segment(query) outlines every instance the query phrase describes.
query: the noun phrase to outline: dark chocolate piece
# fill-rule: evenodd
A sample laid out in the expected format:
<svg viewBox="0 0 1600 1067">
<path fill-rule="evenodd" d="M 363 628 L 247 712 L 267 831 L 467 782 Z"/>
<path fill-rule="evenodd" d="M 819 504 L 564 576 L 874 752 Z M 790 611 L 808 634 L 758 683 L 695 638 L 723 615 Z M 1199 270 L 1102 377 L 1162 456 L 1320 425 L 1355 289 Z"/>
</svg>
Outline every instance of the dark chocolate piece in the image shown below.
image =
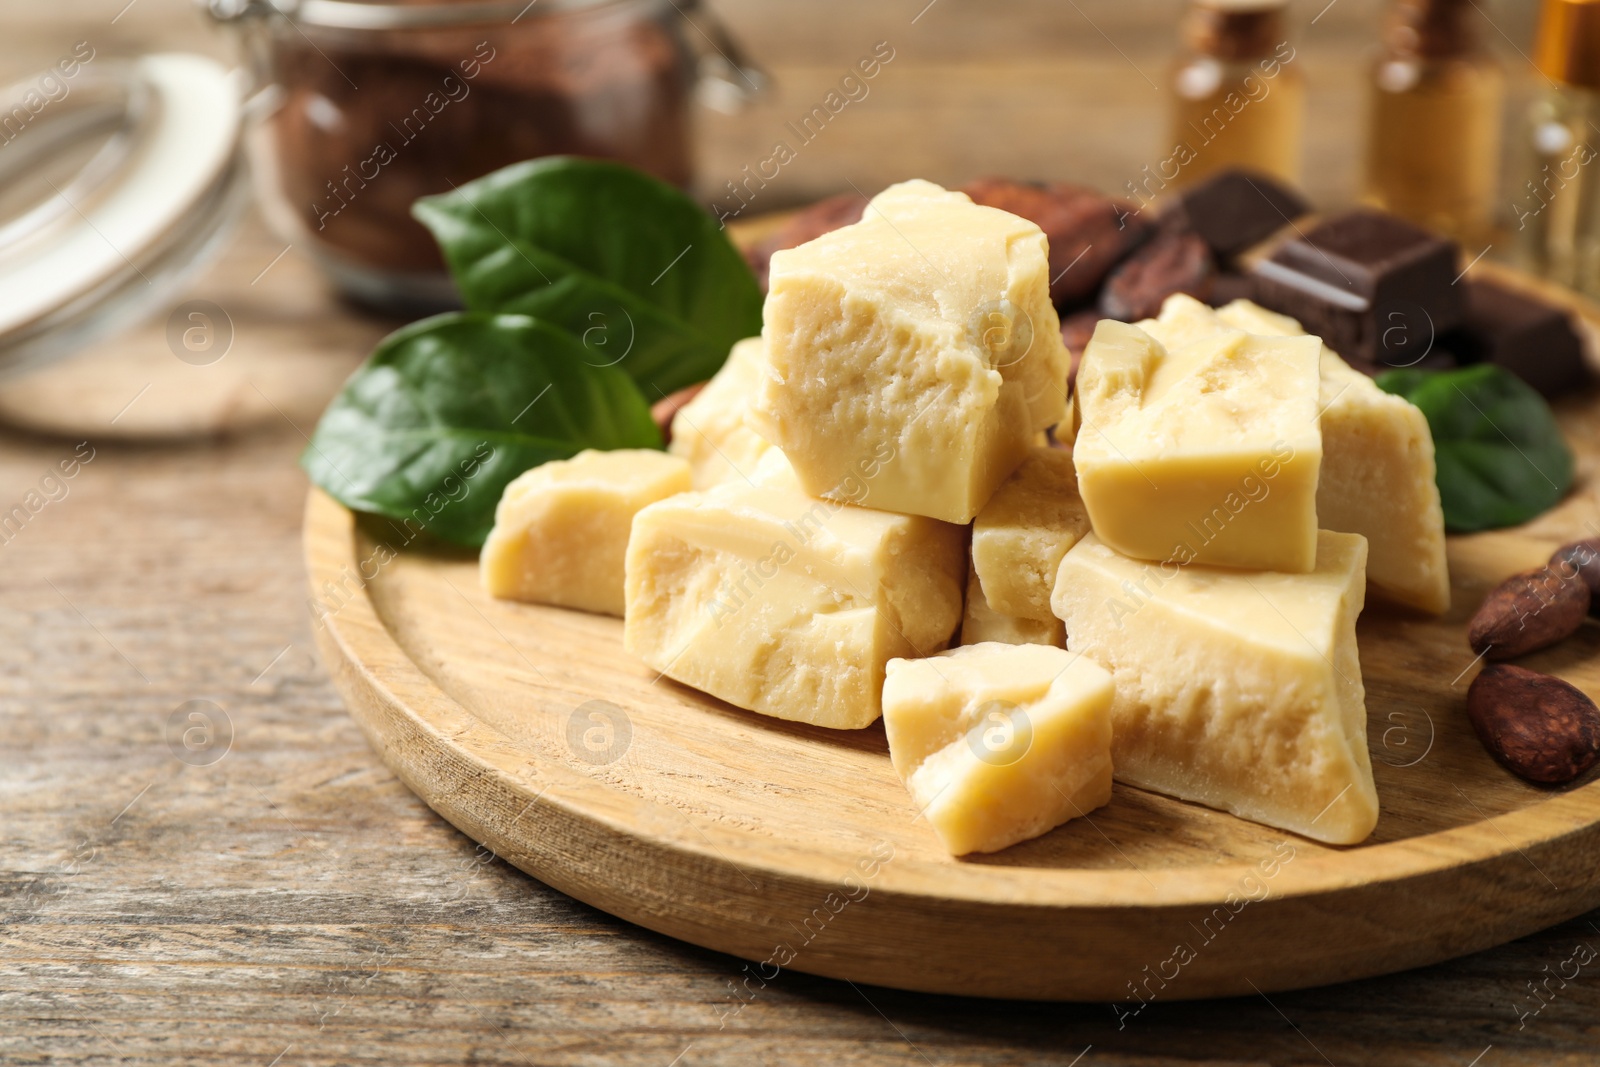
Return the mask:
<svg viewBox="0 0 1600 1067">
<path fill-rule="evenodd" d="M 1255 301 L 1256 289 L 1253 277 L 1247 274 L 1225 272 L 1220 274 L 1214 279 L 1208 302 L 1214 307 L 1221 307 L 1239 299 Z"/>
<path fill-rule="evenodd" d="M 1436 340 L 1433 346 L 1422 352 L 1414 352 L 1403 357 L 1398 355 L 1391 356 L 1393 363 L 1375 363 L 1364 360 L 1347 360 L 1349 365 L 1367 375 L 1374 377 L 1385 372 L 1397 369 L 1448 370 L 1458 367 L 1457 355 L 1441 340 Z"/>
<path fill-rule="evenodd" d="M 1113 270 L 1100 294 L 1099 309 L 1103 317 L 1129 322 L 1156 316 L 1166 298 L 1177 293 L 1186 293 L 1203 301 L 1210 297 L 1216 272 L 1215 263 L 1204 241 L 1195 234 L 1179 230 L 1168 230 L 1160 233 Z"/>
<path fill-rule="evenodd" d="M 1491 281 L 1474 279 L 1462 282 L 1467 287 L 1468 305 L 1465 323 L 1445 340 L 1463 363 L 1491 362 L 1517 375 L 1548 399 L 1585 386 L 1593 379 L 1585 360 L 1582 340 L 1566 310 L 1528 294 Z"/>
<path fill-rule="evenodd" d="M 1316 335 L 1347 360 L 1391 367 L 1416 365 L 1422 353 L 1433 350 L 1435 338 L 1463 323 L 1466 310 L 1465 286 L 1456 285 L 1458 248 L 1450 241 L 1390 215 L 1361 209 L 1334 217 L 1284 245 L 1253 269 L 1260 304 L 1298 319 L 1309 334 Z"/>
<path fill-rule="evenodd" d="M 1299 193 L 1270 176 L 1246 169 L 1229 169 L 1215 174 L 1179 192 L 1162 214 L 1162 221 L 1182 225 L 1197 234 L 1219 260 L 1226 261 L 1260 243 L 1294 220 L 1310 212 L 1310 205 Z"/>
<path fill-rule="evenodd" d="M 962 189 L 974 202 L 1010 212 L 1037 224 L 1048 238 L 1052 300 L 1059 306 L 1091 299 L 1112 268 L 1149 237 L 1154 223 L 1138 215 L 1131 205 L 1086 188 L 1063 183 L 1034 184 L 990 177 L 969 183 Z"/>
<path fill-rule="evenodd" d="M 798 246 L 823 235 L 861 220 L 868 201 L 854 192 L 832 196 L 816 202 L 796 213 L 774 232 L 746 249 L 746 258 L 755 273 L 762 292 L 767 290 L 771 255 L 778 251 Z"/>
</svg>

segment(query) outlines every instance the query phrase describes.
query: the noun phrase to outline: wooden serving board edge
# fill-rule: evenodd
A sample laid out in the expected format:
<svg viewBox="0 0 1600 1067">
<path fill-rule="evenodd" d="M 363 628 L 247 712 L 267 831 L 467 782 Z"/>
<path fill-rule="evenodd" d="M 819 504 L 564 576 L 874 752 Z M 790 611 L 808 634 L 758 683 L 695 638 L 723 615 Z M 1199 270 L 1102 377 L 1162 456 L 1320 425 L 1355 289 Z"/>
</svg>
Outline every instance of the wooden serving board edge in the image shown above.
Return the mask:
<svg viewBox="0 0 1600 1067">
<path fill-rule="evenodd" d="M 568 767 L 536 762 L 440 690 L 393 641 L 363 585 L 339 608 L 312 621 L 319 649 L 353 715 L 385 763 L 441 816 L 518 868 L 576 899 L 659 933 L 749 960 L 767 960 L 789 934 L 773 916 L 806 916 L 840 887 L 847 870 L 785 868 L 781 845 L 750 860 L 733 831 L 628 797 Z M 1180 999 L 1298 988 L 1406 969 L 1490 947 L 1576 916 L 1600 903 L 1600 780 L 1525 808 L 1447 831 L 1365 847 L 1362 877 L 1336 874 L 1337 853 L 1307 855 L 1279 871 L 1266 898 L 1250 904 L 1249 921 L 1230 926 L 1229 957 L 1256 960 L 1248 973 L 1200 954 L 1163 998 Z M 1171 958 L 1173 938 L 1237 890 L 1243 872 L 1236 865 L 1133 872 L 1000 869 L 891 859 L 877 870 L 869 892 L 833 917 L 826 940 L 809 944 L 787 967 L 813 974 L 921 991 L 1035 999 L 1119 1000 L 1111 973 L 1137 980 L 1142 966 Z M 308 500 L 304 535 L 311 590 L 348 581 L 359 537 L 354 515 L 315 489 Z M 1019 960 L 1056 961 L 1049 974 L 1019 976 Z M 1442 926 L 1431 912 L 1439 899 L 1451 899 L 1458 915 Z M 905 934 L 902 947 L 883 949 L 885 924 Z M 1506 847 L 1486 857 L 1479 841 L 1486 835 Z M 940 962 L 930 966 L 929 939 L 937 939 Z"/>
</svg>

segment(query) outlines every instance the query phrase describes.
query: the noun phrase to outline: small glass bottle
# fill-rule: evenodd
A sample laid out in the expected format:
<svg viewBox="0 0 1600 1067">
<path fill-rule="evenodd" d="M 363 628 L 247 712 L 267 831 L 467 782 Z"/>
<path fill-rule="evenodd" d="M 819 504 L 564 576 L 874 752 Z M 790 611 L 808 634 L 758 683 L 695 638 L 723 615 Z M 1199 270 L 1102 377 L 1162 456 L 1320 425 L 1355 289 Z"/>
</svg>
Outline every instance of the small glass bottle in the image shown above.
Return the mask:
<svg viewBox="0 0 1600 1067">
<path fill-rule="evenodd" d="M 1229 167 L 1247 167 L 1295 184 L 1299 181 L 1304 107 L 1304 81 L 1284 25 L 1285 0 L 1192 0 L 1185 26 L 1185 51 L 1178 56 L 1171 73 L 1171 156 L 1162 163 L 1162 177 L 1180 186 Z"/>
<path fill-rule="evenodd" d="M 1493 223 L 1495 189 L 1500 161 L 1500 136 L 1504 90 L 1504 72 L 1478 39 L 1472 0 L 1395 0 L 1383 37 L 1383 48 L 1373 67 L 1369 101 L 1364 198 L 1373 205 L 1475 247 L 1490 239 Z"/>
<path fill-rule="evenodd" d="M 1600 133 L 1600 3 L 1593 0 L 1543 0 L 1533 61 L 1548 83 L 1527 113 L 1519 133 L 1518 158 L 1519 174 L 1510 192 L 1508 225 L 1515 241 L 1515 262 L 1525 270 L 1593 296 L 1600 296 L 1600 174 L 1595 173 Z"/>
</svg>

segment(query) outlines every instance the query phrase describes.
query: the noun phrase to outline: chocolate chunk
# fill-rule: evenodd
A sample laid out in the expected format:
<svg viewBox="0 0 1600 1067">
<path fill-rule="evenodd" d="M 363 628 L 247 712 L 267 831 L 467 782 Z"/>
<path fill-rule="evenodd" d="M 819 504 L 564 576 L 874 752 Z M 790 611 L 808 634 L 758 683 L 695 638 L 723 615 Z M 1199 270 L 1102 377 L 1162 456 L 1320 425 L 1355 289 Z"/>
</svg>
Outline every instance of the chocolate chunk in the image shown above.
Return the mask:
<svg viewBox="0 0 1600 1067">
<path fill-rule="evenodd" d="M 1466 288 L 1453 284 L 1458 272 L 1456 244 L 1388 214 L 1362 210 L 1333 217 L 1286 244 L 1253 269 L 1261 305 L 1299 319 L 1305 329 L 1350 361 L 1390 367 L 1413 366 L 1434 348 L 1434 339 L 1461 324 L 1466 314 Z"/>
<path fill-rule="evenodd" d="M 771 257 L 774 252 L 798 246 L 825 234 L 860 221 L 867 204 L 864 198 L 853 192 L 829 197 L 814 203 L 794 214 L 776 230 L 747 248 L 746 258 L 757 277 L 761 290 L 766 292 Z"/>
<path fill-rule="evenodd" d="M 1157 315 L 1165 298 L 1177 293 L 1185 293 L 1203 301 L 1210 297 L 1216 273 L 1215 263 L 1204 241 L 1188 231 L 1171 230 L 1160 233 L 1113 270 L 1100 294 L 1099 311 L 1103 317 L 1129 322 Z"/>
<path fill-rule="evenodd" d="M 1419 356 L 1414 353 L 1402 357 L 1393 355 L 1393 364 L 1375 363 L 1370 361 L 1357 359 L 1345 361 L 1353 368 L 1373 377 L 1394 369 L 1414 369 L 1436 371 L 1455 369 L 1460 363 L 1453 350 L 1446 344 L 1444 339 L 1440 339 Z"/>
<path fill-rule="evenodd" d="M 1310 211 L 1310 204 L 1294 190 L 1265 174 L 1243 169 L 1229 169 L 1215 174 L 1179 192 L 1161 216 L 1163 222 L 1178 222 L 1198 235 L 1218 260 L 1228 260 L 1265 240 L 1280 229 Z"/>
<path fill-rule="evenodd" d="M 1565 309 L 1495 282 L 1475 279 L 1466 281 L 1468 304 L 1465 323 L 1445 340 L 1463 363 L 1491 362 L 1515 374 L 1546 397 L 1554 397 L 1589 384 L 1592 377 L 1585 361 L 1582 340 Z"/>
<path fill-rule="evenodd" d="M 1254 280 L 1252 275 L 1224 272 L 1217 275 L 1213 282 L 1210 296 L 1208 302 L 1214 307 L 1221 307 L 1236 300 L 1246 300 L 1255 301 L 1256 293 Z"/>
<path fill-rule="evenodd" d="M 1131 205 L 1086 188 L 1063 183 L 1034 184 L 989 177 L 969 183 L 962 190 L 977 203 L 1011 212 L 1040 226 L 1048 239 L 1052 298 L 1059 306 L 1092 298 L 1112 268 L 1151 234 L 1153 223 L 1137 214 Z"/>
</svg>

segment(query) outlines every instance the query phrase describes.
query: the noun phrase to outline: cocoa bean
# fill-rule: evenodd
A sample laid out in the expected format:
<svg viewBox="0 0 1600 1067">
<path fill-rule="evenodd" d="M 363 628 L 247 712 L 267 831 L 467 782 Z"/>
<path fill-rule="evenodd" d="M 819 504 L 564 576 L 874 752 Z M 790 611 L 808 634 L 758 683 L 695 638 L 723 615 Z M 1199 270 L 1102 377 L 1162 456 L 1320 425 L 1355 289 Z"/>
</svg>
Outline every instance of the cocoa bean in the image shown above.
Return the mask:
<svg viewBox="0 0 1600 1067">
<path fill-rule="evenodd" d="M 1209 299 L 1216 272 L 1214 260 L 1205 243 L 1193 233 L 1169 230 L 1160 233 L 1111 272 L 1099 297 L 1099 309 L 1104 317 L 1130 322 L 1157 316 L 1166 297 L 1182 292 L 1204 301 Z"/>
<path fill-rule="evenodd" d="M 1069 305 L 1092 298 L 1111 269 L 1149 236 L 1155 225 L 1131 205 L 1088 188 L 1064 183 L 1032 183 L 1000 178 L 984 178 L 969 183 L 961 188 L 975 203 L 1004 210 L 1037 224 L 1047 237 L 1052 300 L 1059 305 Z"/>
<path fill-rule="evenodd" d="M 868 200 L 856 193 L 843 193 L 816 202 L 794 214 L 774 232 L 747 248 L 745 254 L 763 292 L 767 291 L 771 257 L 775 252 L 798 246 L 832 231 L 861 221 Z"/>
<path fill-rule="evenodd" d="M 1550 566 L 1563 574 L 1573 574 L 1586 584 L 1591 595 L 1590 614 L 1600 615 L 1600 537 L 1565 545 L 1550 558 Z"/>
<path fill-rule="evenodd" d="M 672 422 L 678 411 L 698 395 L 707 383 L 701 382 L 680 389 L 662 398 L 652 405 L 651 410 L 652 417 L 661 432 L 664 444 L 670 444 Z"/>
<path fill-rule="evenodd" d="M 1490 593 L 1469 622 L 1468 639 L 1473 650 L 1491 660 L 1508 660 L 1553 644 L 1577 631 L 1589 609 L 1590 597 L 1588 586 L 1578 577 L 1549 566 L 1509 578 Z"/>
<path fill-rule="evenodd" d="M 1600 760 L 1600 709 L 1581 691 L 1561 679 L 1511 665 L 1493 664 L 1486 667 L 1471 684 L 1467 697 L 1467 712 L 1474 729 L 1487 751 L 1501 764 L 1524 779 L 1541 784 L 1564 784 L 1587 772 Z"/>
</svg>

